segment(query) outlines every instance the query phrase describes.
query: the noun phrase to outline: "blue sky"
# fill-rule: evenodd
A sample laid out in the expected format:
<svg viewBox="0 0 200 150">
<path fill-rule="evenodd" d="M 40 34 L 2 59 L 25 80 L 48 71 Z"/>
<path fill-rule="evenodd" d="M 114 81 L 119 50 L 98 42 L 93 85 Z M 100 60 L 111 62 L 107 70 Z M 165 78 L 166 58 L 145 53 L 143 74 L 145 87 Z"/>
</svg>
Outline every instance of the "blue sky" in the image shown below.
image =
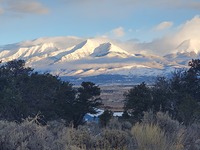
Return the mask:
<svg viewBox="0 0 200 150">
<path fill-rule="evenodd" d="M 199 16 L 200 12 L 200 0 L 59 0 L 55 1 L 47 0 L 0 0 L 0 45 L 8 44 L 41 37 L 58 36 L 67 36 L 90 37 L 106 37 L 125 41 L 128 40 L 137 40 L 141 42 L 150 42 L 175 32 L 179 32 L 180 28 L 195 18 L 197 18 L 197 24 L 200 20 Z M 195 24 L 195 21 L 191 22 Z"/>
</svg>

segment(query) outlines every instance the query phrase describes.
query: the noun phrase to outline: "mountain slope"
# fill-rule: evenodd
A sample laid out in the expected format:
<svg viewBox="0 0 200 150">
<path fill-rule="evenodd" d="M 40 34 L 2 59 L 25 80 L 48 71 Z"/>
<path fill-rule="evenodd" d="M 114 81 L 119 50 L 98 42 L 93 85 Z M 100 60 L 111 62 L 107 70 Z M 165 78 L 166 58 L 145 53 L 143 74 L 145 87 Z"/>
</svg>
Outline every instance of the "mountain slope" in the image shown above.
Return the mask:
<svg viewBox="0 0 200 150">
<path fill-rule="evenodd" d="M 80 59 L 86 57 L 90 55 L 94 52 L 94 50 L 98 45 L 99 47 L 99 43 L 95 41 L 87 40 L 77 45 L 70 50 L 67 54 L 60 58 L 62 59 L 58 62 L 69 61 L 71 61 Z"/>
<path fill-rule="evenodd" d="M 190 39 L 188 40 L 184 40 L 181 44 L 180 43 L 174 51 L 176 52 L 174 53 L 165 55 L 164 58 L 170 61 L 171 62 L 175 62 L 180 65 L 184 65 L 187 66 L 189 61 L 192 59 L 199 59 L 200 57 L 200 40 Z"/>
<path fill-rule="evenodd" d="M 73 37 L 55 37 L 53 38 L 41 38 L 30 41 L 26 41 L 18 43 L 7 45 L 0 47 L 0 59 L 5 62 L 15 59 L 22 59 L 26 60 L 28 66 L 35 68 L 36 71 L 43 72 L 47 71 L 53 74 L 63 76 L 67 76 L 84 77 L 102 75 L 120 75 L 129 77 L 154 76 L 170 73 L 174 68 L 187 67 L 187 62 L 193 58 L 199 58 L 199 50 L 200 46 L 198 41 L 190 40 L 183 41 L 176 49 L 177 53 L 170 54 L 163 56 L 154 55 L 148 54 L 133 54 L 107 40 L 93 39 L 84 39 Z"/>
<path fill-rule="evenodd" d="M 111 57 L 117 57 L 126 58 L 131 56 L 135 56 L 134 55 L 127 52 L 109 42 L 108 43 L 104 43 L 99 45 L 99 47 L 95 48 L 93 54 L 90 56 L 97 57 L 106 57 L 104 56 Z"/>
<path fill-rule="evenodd" d="M 190 39 L 183 41 L 176 49 L 177 52 L 185 53 L 188 52 L 188 53 L 193 52 L 197 54 L 200 52 L 200 40 Z"/>
</svg>

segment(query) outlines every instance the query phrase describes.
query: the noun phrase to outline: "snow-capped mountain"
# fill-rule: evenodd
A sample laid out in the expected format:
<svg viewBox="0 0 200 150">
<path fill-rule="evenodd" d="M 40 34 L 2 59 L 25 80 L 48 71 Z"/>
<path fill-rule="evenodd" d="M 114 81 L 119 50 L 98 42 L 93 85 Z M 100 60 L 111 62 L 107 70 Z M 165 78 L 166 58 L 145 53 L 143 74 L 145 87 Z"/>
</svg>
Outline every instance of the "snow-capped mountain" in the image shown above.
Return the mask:
<svg viewBox="0 0 200 150">
<path fill-rule="evenodd" d="M 191 53 L 190 52 L 198 54 L 200 51 L 200 40 L 194 39 L 189 39 L 184 41 L 177 47 L 176 51 L 177 49 L 177 52 L 186 53 L 187 52 Z"/>
<path fill-rule="evenodd" d="M 154 55 L 150 54 L 140 54 L 139 52 L 134 54 L 127 51 L 124 48 L 117 45 L 108 40 L 96 39 L 86 39 L 74 37 L 55 37 L 53 38 L 41 38 L 30 41 L 26 41 L 14 44 L 6 45 L 0 47 L 0 59 L 4 62 L 10 61 L 14 59 L 22 59 L 26 60 L 27 66 L 33 67 L 36 71 L 43 72 L 47 71 L 55 75 L 58 75 L 63 77 L 68 76 L 80 78 L 84 78 L 93 76 L 110 75 L 118 75 L 123 76 L 126 78 L 132 77 L 136 78 L 145 77 L 154 77 L 160 75 L 167 74 L 174 70 L 174 68 L 186 67 L 189 60 L 199 57 L 200 45 L 200 41 L 190 40 L 186 40 L 178 45 L 175 51 L 177 53 L 170 54 L 163 56 Z"/>
<path fill-rule="evenodd" d="M 188 61 L 190 61 L 192 59 L 196 59 L 200 58 L 200 40 L 190 39 L 189 40 L 185 40 L 181 43 L 179 44 L 175 50 L 175 53 L 172 53 L 164 56 L 166 59 L 172 62 L 176 62 L 181 65 L 186 65 L 187 67 Z"/>
</svg>

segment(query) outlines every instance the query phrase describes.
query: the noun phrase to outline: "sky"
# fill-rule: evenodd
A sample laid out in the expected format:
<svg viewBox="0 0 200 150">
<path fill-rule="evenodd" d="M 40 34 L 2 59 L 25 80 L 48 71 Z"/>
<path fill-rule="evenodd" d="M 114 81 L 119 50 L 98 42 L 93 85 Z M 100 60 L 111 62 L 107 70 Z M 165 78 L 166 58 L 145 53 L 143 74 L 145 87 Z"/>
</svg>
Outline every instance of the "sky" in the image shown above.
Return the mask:
<svg viewBox="0 0 200 150">
<path fill-rule="evenodd" d="M 74 36 L 87 38 L 94 37 L 101 37 L 119 40 L 129 42 L 136 42 L 145 43 L 146 46 L 154 46 L 154 49 L 162 47 L 162 44 L 168 43 L 168 46 L 173 45 L 174 42 L 181 42 L 181 40 L 192 38 L 200 39 L 200 0 L 55 0 L 0 0 L 0 45 L 10 44 L 26 40 L 35 39 L 41 37 L 64 36 Z"/>
</svg>

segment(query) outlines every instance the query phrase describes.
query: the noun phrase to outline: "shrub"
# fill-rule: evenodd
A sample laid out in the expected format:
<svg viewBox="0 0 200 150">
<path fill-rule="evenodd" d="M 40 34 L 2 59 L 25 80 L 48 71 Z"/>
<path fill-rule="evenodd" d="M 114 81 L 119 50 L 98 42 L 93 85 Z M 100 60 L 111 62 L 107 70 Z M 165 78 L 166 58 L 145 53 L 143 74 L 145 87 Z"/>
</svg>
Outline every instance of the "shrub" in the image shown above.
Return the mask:
<svg viewBox="0 0 200 150">
<path fill-rule="evenodd" d="M 57 149 L 56 145 L 54 142 L 55 139 L 54 139 L 53 135 L 49 132 L 45 126 L 41 126 L 31 121 L 27 120 L 26 120 L 19 124 L 14 122 L 0 121 L 0 149 L 4 150 L 5 149 L 14 149 L 23 150 L 27 149 L 36 150 L 42 149 L 46 150 L 51 149 Z"/>
<path fill-rule="evenodd" d="M 75 146 L 81 149 L 88 149 L 92 147 L 94 142 L 94 138 L 92 138 L 92 136 L 89 130 L 87 130 L 89 129 L 83 126 L 81 126 L 77 129 L 72 129 L 74 128 L 69 129 L 68 127 L 68 132 L 69 136 L 70 136 L 68 140 L 69 140 L 69 143 L 71 146 Z"/>
<path fill-rule="evenodd" d="M 126 150 L 131 147 L 132 139 L 131 137 L 127 132 L 119 130 L 115 130 L 105 129 L 102 133 L 98 138 L 96 141 L 96 147 L 100 149 L 109 149 L 122 150 Z"/>
<path fill-rule="evenodd" d="M 144 149 L 153 150 L 173 150 L 175 149 L 173 145 L 170 145 L 172 144 L 168 142 L 164 132 L 161 129 L 158 125 L 150 124 L 146 124 L 138 123 L 134 125 L 131 132 L 135 139 L 137 143 L 137 146 L 139 150 L 146 150 Z"/>
<path fill-rule="evenodd" d="M 112 118 L 109 122 L 107 126 L 109 129 L 116 129 L 121 130 L 122 129 L 122 125 L 121 122 L 119 122 L 117 118 Z"/>
<path fill-rule="evenodd" d="M 194 150 L 199 150 L 200 148 L 200 125 L 198 124 L 193 124 L 189 126 L 188 126 L 185 130 L 183 134 L 183 137 L 182 142 L 184 146 L 185 149 Z"/>
<path fill-rule="evenodd" d="M 160 111 L 155 114 L 151 111 L 147 112 L 144 112 L 144 118 L 143 116 L 142 123 L 145 124 L 152 124 L 159 127 L 160 128 L 162 132 L 164 132 L 166 138 L 169 144 L 170 143 L 172 145 L 176 145 L 176 147 L 180 147 L 177 149 L 181 149 L 179 148 L 183 147 L 182 141 L 183 139 L 183 133 L 185 129 L 184 126 L 180 125 L 180 124 L 177 120 L 173 120 L 166 111 L 166 113 L 164 113 Z"/>
</svg>

